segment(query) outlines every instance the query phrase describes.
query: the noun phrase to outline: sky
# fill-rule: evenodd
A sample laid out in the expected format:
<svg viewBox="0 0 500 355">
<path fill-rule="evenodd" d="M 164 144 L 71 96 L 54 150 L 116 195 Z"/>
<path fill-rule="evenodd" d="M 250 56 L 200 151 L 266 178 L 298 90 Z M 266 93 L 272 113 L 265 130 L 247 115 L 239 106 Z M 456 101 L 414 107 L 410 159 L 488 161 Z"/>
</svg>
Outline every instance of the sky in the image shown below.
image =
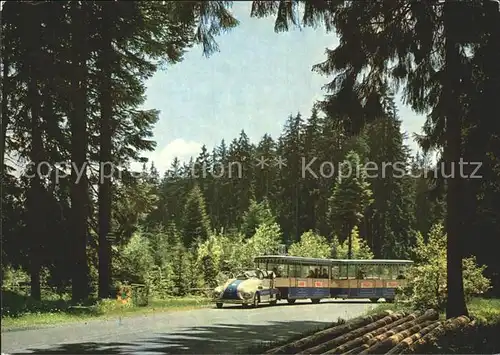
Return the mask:
<svg viewBox="0 0 500 355">
<path fill-rule="evenodd" d="M 145 153 L 162 174 L 176 157 L 183 161 L 198 155 L 203 144 L 210 150 L 224 139 L 228 142 L 237 137 L 243 128 L 252 142 L 257 143 L 266 132 L 276 139 L 281 133 L 288 115 L 299 113 L 308 118 L 314 103 L 326 93 L 321 87 L 332 79 L 324 77 L 311 71 L 312 66 L 326 59 L 325 50 L 336 48 L 338 41 L 334 33 L 328 33 L 322 28 L 293 29 L 284 33 L 274 33 L 274 18 L 250 18 L 251 1 L 234 3 L 232 10 L 240 25 L 216 38 L 220 51 L 207 58 L 203 56 L 201 46 L 195 46 L 185 55 L 183 61 L 157 72 L 147 83 L 145 108 L 160 110 L 160 117 L 154 129 L 154 138 L 157 143 L 156 151 Z M 420 132 L 425 119 L 399 103 L 399 112 L 402 123 L 402 130 L 410 135 Z M 406 143 L 416 152 L 417 146 L 412 139 Z"/>
</svg>

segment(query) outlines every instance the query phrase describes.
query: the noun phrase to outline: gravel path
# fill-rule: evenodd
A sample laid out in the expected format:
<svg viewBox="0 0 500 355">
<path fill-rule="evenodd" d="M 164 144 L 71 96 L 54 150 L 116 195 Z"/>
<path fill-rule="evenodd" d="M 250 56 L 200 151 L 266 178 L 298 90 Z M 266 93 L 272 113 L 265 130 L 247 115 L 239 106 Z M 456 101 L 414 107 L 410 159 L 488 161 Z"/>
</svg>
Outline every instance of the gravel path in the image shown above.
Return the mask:
<svg viewBox="0 0 500 355">
<path fill-rule="evenodd" d="M 171 312 L 109 320 L 99 320 L 69 324 L 39 329 L 2 332 L 2 353 L 57 353 L 80 354 L 84 353 L 95 354 L 207 354 L 236 353 L 262 341 L 285 339 L 300 333 L 324 326 L 341 318 L 347 319 L 359 316 L 375 306 L 367 301 L 325 301 L 315 305 L 305 301 L 290 305 L 281 302 L 276 306 L 260 306 L 255 309 L 245 309 L 240 306 L 225 306 L 221 309 L 211 308 Z"/>
</svg>

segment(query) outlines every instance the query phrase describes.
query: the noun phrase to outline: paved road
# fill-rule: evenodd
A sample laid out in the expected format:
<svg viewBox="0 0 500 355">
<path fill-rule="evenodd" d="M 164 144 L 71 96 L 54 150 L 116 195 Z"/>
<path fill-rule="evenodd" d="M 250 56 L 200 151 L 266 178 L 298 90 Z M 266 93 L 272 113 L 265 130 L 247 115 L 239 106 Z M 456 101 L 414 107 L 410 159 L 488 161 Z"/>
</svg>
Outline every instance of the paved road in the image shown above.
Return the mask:
<svg viewBox="0 0 500 355">
<path fill-rule="evenodd" d="M 76 323 L 34 330 L 12 331 L 2 333 L 2 353 L 57 353 L 80 354 L 84 353 L 119 354 L 207 354 L 236 353 L 262 341 L 285 339 L 305 331 L 325 326 L 341 318 L 348 319 L 358 316 L 375 306 L 365 301 L 325 301 L 315 306 L 306 301 L 290 305 L 282 302 L 276 306 L 260 306 L 256 308 L 245 309 L 240 306 L 225 306 L 221 309 L 212 308 L 191 310 L 132 317 L 121 319 L 90 321 L 86 323 Z"/>
</svg>

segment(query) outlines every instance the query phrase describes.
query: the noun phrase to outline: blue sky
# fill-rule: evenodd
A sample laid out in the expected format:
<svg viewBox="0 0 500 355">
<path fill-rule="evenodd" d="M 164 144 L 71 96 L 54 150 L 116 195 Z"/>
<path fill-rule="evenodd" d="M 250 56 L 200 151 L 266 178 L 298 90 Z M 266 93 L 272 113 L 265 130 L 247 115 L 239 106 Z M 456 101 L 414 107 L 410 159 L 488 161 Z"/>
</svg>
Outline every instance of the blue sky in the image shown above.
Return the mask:
<svg viewBox="0 0 500 355">
<path fill-rule="evenodd" d="M 220 51 L 209 58 L 203 57 L 201 47 L 197 46 L 186 54 L 183 62 L 156 73 L 147 83 L 147 100 L 144 108 L 154 108 L 160 110 L 160 119 L 154 130 L 154 138 L 157 142 L 156 151 L 146 154 L 162 173 L 167 169 L 175 156 L 183 160 L 198 154 L 203 143 L 210 150 L 224 138 L 229 141 L 236 137 L 243 128 L 252 141 L 256 142 L 266 133 L 278 138 L 288 115 L 300 112 L 307 118 L 313 104 L 325 94 L 321 88 L 330 79 L 310 71 L 313 65 L 325 60 L 325 48 L 334 48 L 338 43 L 337 37 L 321 28 L 295 29 L 285 33 L 274 33 L 274 18 L 257 19 L 249 17 L 251 2 L 235 2 L 232 11 L 241 24 L 230 32 L 217 37 Z M 403 125 L 402 129 L 410 134 L 421 130 L 425 118 L 400 105 L 399 109 Z M 409 141 L 409 145 L 416 151 L 416 143 Z"/>
</svg>

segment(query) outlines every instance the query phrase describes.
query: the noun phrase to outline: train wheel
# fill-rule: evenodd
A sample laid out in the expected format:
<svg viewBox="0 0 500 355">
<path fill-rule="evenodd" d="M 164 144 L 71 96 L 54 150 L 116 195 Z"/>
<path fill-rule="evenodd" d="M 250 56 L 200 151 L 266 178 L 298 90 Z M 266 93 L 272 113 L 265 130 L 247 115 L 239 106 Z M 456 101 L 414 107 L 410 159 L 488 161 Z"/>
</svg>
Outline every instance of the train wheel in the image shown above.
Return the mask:
<svg viewBox="0 0 500 355">
<path fill-rule="evenodd" d="M 378 302 L 378 298 L 370 298 L 370 301 L 373 303 L 377 303 Z"/>
<path fill-rule="evenodd" d="M 321 300 L 322 299 L 311 299 L 311 302 L 314 304 L 319 304 Z"/>
<path fill-rule="evenodd" d="M 216 307 L 220 309 L 221 308 L 223 307 L 223 303 L 216 303 Z"/>
<path fill-rule="evenodd" d="M 271 302 L 270 300 L 270 305 L 273 306 L 275 306 L 277 304 L 277 300 L 272 300 Z"/>
<path fill-rule="evenodd" d="M 394 299 L 392 298 L 388 298 L 390 299 L 385 299 L 387 303 L 394 303 Z"/>
<path fill-rule="evenodd" d="M 293 304 L 297 301 L 294 299 L 287 299 L 287 301 L 289 304 Z"/>
</svg>

